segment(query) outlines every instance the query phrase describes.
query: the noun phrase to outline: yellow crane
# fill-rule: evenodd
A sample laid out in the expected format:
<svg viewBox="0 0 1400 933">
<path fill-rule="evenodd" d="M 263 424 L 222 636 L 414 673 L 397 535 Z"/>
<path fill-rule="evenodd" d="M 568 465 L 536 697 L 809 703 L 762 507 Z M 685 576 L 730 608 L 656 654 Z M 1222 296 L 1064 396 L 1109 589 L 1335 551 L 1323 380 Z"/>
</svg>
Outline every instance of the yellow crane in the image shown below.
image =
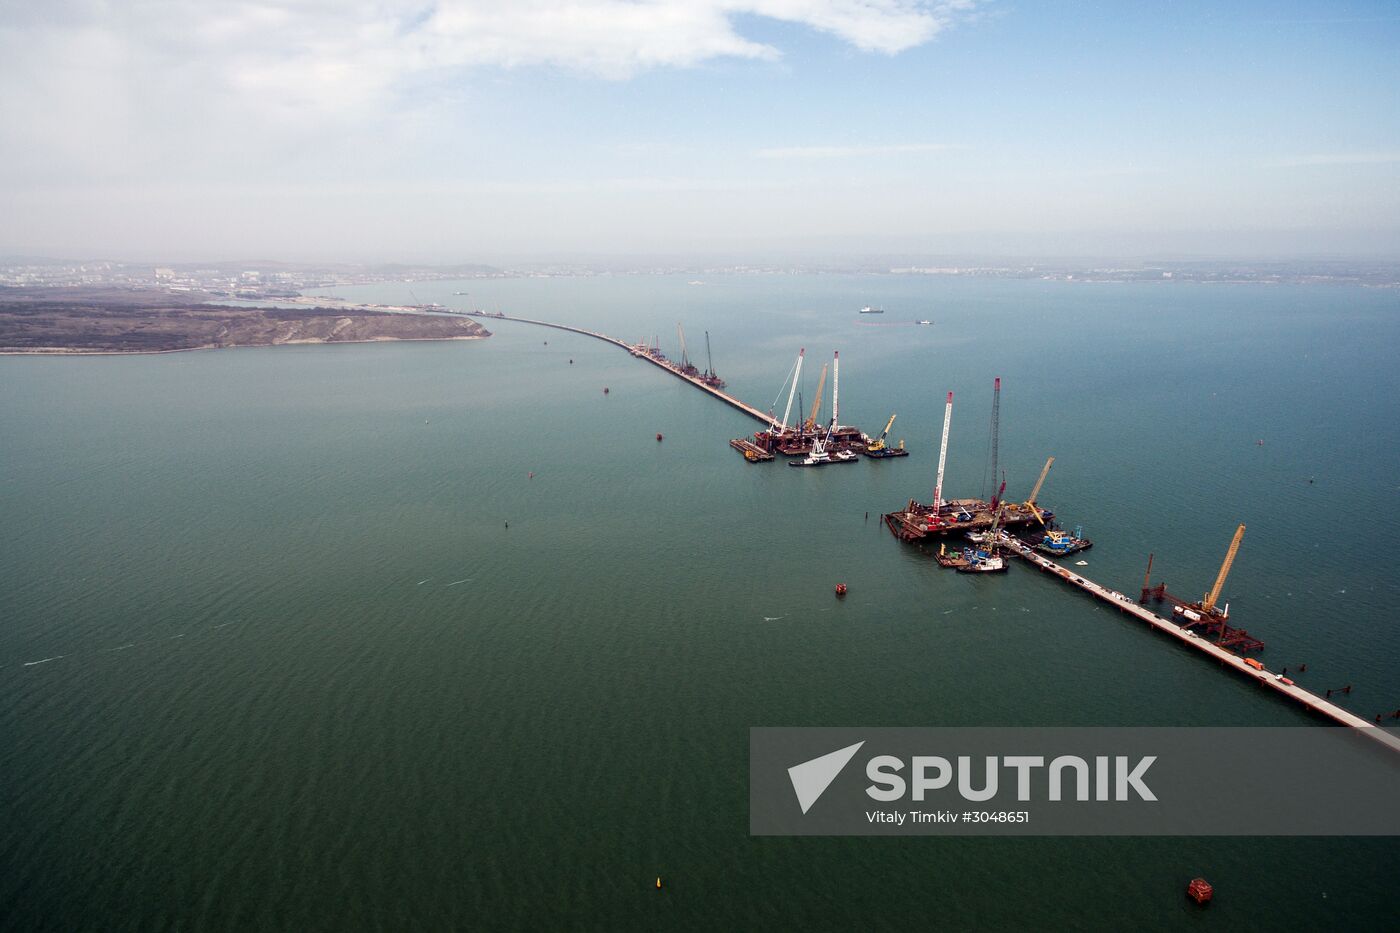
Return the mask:
<svg viewBox="0 0 1400 933">
<path fill-rule="evenodd" d="M 1224 612 L 1216 613 L 1215 606 L 1238 551 L 1246 525 L 1240 524 L 1235 533 L 1212 589 L 1204 597 L 1200 605 L 1201 609 L 1205 612 L 1218 614 L 1222 619 L 1228 615 L 1228 607 Z"/>
<path fill-rule="evenodd" d="M 815 419 L 820 408 L 824 386 L 827 376 L 829 366 L 825 363 L 820 374 L 818 386 L 810 412 L 809 416 L 804 426 L 804 430 L 810 431 L 815 430 L 816 424 Z"/>
<path fill-rule="evenodd" d="M 868 446 L 867 450 L 877 451 L 885 449 L 886 445 L 885 440 L 896 418 L 896 414 L 892 414 L 884 429 L 875 441 Z"/>
<path fill-rule="evenodd" d="M 1036 500 L 1055 458 L 1051 456 L 1047 460 L 1027 500 L 1023 503 L 1023 507 L 1031 511 L 1043 526 L 1044 520 L 1041 512 L 1036 505 Z"/>
</svg>

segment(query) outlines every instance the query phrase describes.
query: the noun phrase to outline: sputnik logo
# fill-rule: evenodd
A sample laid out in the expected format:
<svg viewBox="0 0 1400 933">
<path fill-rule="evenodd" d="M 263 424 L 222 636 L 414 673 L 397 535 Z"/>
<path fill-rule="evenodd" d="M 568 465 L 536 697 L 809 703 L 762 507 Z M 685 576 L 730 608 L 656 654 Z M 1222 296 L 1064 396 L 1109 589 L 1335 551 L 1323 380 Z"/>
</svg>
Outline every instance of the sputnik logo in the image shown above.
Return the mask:
<svg viewBox="0 0 1400 933">
<path fill-rule="evenodd" d="M 863 741 L 790 767 L 788 773 L 803 814 L 807 813 L 863 745 Z"/>
</svg>

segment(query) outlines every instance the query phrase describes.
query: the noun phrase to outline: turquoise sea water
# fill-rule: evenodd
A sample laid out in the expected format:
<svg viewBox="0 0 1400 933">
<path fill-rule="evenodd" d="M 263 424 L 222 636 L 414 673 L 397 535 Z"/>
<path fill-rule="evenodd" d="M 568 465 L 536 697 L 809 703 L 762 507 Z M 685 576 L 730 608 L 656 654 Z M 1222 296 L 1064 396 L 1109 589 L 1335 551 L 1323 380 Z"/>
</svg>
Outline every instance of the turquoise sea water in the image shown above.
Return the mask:
<svg viewBox="0 0 1400 933">
<path fill-rule="evenodd" d="M 1399 580 L 1385 559 L 1400 510 L 1400 296 L 1349 288 L 1082 284 L 948 278 L 797 275 L 486 280 L 412 285 L 415 298 L 555 320 L 674 347 L 679 320 L 703 369 L 705 329 L 731 392 L 765 409 L 774 403 L 798 346 L 808 347 L 806 401 L 832 348 L 842 350 L 842 420 L 876 431 L 893 411 L 911 457 L 815 472 L 744 463 L 725 441 L 757 427 L 740 414 L 600 341 L 501 321 L 488 341 L 277 348 L 89 359 L 0 358 L 0 702 L 4 826 L 0 833 L 0 904 L 7 926 L 25 929 L 430 929 L 487 927 L 698 928 L 927 926 L 1128 928 L 1376 927 L 1400 905 L 1389 874 L 1400 849 L 1393 839 L 750 839 L 747 829 L 747 730 L 751 725 L 1317 725 L 1315 720 L 1021 566 L 993 581 L 946 574 L 882 529 L 878 514 L 931 494 L 944 392 L 956 392 L 946 489 L 953 496 L 983 491 L 992 376 L 1003 376 L 1001 454 L 1010 496 L 1024 495 L 1047 455 L 1057 460 L 1040 499 L 1095 541 L 1085 573 L 1132 594 L 1153 551 L 1154 575 L 1185 596 L 1207 589 L 1238 521 L 1249 527 L 1226 591 L 1236 623 L 1264 639 L 1272 666 L 1308 664 L 1307 686 L 1357 685 L 1347 704 L 1365 716 L 1400 706 Z M 1209 911 L 1190 910 L 1181 890 L 1198 873 L 1218 888 Z M 408 285 L 337 290 L 360 300 L 409 301 Z M 855 310 L 882 304 L 879 326 Z"/>
</svg>

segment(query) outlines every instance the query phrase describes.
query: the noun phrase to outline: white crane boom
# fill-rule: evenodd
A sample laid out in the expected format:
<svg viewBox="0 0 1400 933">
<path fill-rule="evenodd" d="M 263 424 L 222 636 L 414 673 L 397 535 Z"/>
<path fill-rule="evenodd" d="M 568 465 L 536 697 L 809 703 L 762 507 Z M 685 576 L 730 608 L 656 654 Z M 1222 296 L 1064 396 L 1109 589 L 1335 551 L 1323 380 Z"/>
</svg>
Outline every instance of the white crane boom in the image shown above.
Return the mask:
<svg viewBox="0 0 1400 933">
<path fill-rule="evenodd" d="M 943 428 L 933 505 L 936 517 L 940 512 L 943 504 L 941 495 L 946 461 L 946 457 L 953 399 L 953 391 L 948 391 L 947 396 Z"/>
<path fill-rule="evenodd" d="M 832 426 L 833 430 L 840 427 L 839 416 L 839 351 L 834 351 L 833 374 L 833 393 Z"/>
<path fill-rule="evenodd" d="M 805 348 L 800 348 L 797 360 L 790 390 L 781 425 L 779 427 L 779 432 L 787 430 L 788 426 L 788 421 L 800 376 L 805 352 Z"/>
</svg>

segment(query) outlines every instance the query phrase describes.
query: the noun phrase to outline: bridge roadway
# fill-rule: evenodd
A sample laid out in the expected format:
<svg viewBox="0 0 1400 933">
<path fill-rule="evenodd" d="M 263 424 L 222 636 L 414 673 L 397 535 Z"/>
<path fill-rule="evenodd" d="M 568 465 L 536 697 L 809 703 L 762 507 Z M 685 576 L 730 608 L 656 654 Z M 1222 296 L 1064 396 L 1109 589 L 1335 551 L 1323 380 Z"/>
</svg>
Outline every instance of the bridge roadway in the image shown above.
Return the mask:
<svg viewBox="0 0 1400 933">
<path fill-rule="evenodd" d="M 1281 675 L 1265 669 L 1258 670 L 1247 664 L 1242 657 L 1200 638 L 1197 634 L 1151 612 L 1123 593 L 1108 589 L 1039 554 L 1018 539 L 1002 531 L 1000 538 L 1005 547 L 1036 567 L 1132 616 L 1185 645 L 1210 655 L 1231 669 L 1337 723 L 1354 729 L 1395 751 L 1400 752 L 1400 737 L 1295 684 L 1285 683 Z M 731 396 L 644 354 L 632 354 L 710 394 L 768 426 L 772 423 L 771 417 Z M 635 348 L 618 339 L 604 334 L 566 325 L 508 316 L 481 315 L 484 319 L 516 321 L 572 332 L 611 343 L 631 354 Z"/>
<path fill-rule="evenodd" d="M 1038 553 L 1021 541 L 1002 531 L 999 537 L 1005 547 L 1036 567 L 1138 619 L 1187 646 L 1203 652 L 1240 674 L 1340 724 L 1359 730 L 1364 735 L 1400 753 L 1400 735 L 1379 726 L 1295 684 L 1285 683 L 1282 675 L 1265 669 L 1258 670 L 1246 663 L 1242 657 L 1215 645 L 1195 633 L 1153 613 L 1125 594 L 1104 587 Z"/>
<path fill-rule="evenodd" d="M 773 422 L 773 417 L 714 387 L 708 385 L 696 378 L 689 376 L 646 354 L 634 353 L 634 347 L 616 338 L 597 332 L 561 324 L 509 316 L 485 315 L 474 315 L 486 320 L 502 320 L 520 322 L 562 330 L 587 336 L 613 344 L 621 348 L 640 359 L 646 360 L 664 371 L 715 397 L 758 421 L 768 428 Z"/>
</svg>

